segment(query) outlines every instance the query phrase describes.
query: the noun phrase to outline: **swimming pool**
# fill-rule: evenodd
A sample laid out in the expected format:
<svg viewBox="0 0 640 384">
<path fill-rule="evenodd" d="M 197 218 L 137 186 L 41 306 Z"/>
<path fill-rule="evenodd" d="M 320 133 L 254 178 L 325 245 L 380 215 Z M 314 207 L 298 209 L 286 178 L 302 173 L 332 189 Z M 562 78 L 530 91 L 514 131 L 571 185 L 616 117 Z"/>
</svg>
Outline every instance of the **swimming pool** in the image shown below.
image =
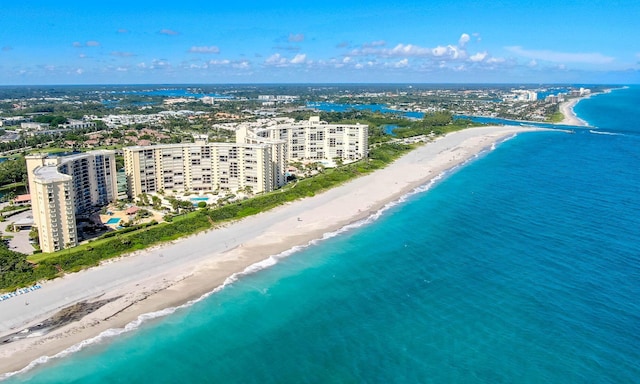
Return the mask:
<svg viewBox="0 0 640 384">
<path fill-rule="evenodd" d="M 189 199 L 192 201 L 207 201 L 210 199 L 207 197 L 194 197 Z"/>
<path fill-rule="evenodd" d="M 117 224 L 119 223 L 121 219 L 119 218 L 111 218 L 105 223 L 110 225 Z"/>
</svg>

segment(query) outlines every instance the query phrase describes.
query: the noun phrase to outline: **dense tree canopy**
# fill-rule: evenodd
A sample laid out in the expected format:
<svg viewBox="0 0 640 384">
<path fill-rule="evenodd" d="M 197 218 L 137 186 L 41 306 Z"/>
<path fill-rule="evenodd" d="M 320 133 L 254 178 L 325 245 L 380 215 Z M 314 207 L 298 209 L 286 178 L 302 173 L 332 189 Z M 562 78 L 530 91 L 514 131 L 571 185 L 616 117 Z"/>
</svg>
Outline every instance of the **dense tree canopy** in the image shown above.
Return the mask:
<svg viewBox="0 0 640 384">
<path fill-rule="evenodd" d="M 6 161 L 0 164 L 0 185 L 5 185 L 20 182 L 26 181 L 26 162 L 24 157 L 20 156 L 15 159 Z"/>
<path fill-rule="evenodd" d="M 32 119 L 35 121 L 41 123 L 46 123 L 53 127 L 57 127 L 60 123 L 61 124 L 67 123 L 67 118 L 63 116 L 55 115 L 40 115 L 42 116 L 37 116 Z"/>
</svg>

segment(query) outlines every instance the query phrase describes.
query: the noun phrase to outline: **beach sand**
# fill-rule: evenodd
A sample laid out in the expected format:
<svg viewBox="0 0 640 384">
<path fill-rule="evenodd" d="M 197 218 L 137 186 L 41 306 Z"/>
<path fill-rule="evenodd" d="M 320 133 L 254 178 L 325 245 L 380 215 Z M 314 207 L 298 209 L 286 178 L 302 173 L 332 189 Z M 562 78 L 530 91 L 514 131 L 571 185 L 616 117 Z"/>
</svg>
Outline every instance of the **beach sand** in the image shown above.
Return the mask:
<svg viewBox="0 0 640 384">
<path fill-rule="evenodd" d="M 588 126 L 587 122 L 578 118 L 573 109 L 577 103 L 584 99 L 589 98 L 591 95 L 586 96 L 569 100 L 564 102 L 560 104 L 559 109 L 564 117 L 562 121 L 557 124 L 563 125 L 584 126 Z"/>
<path fill-rule="evenodd" d="M 8 335 L 23 331 L 22 338 L 0 346 L 0 372 L 5 373 L 21 370 L 43 356 L 53 356 L 71 347 L 78 350 L 92 338 L 101 339 L 106 335 L 122 333 L 122 328 L 132 329 L 144 319 L 173 311 L 172 307 L 179 306 L 213 291 L 243 272 L 250 273 L 257 263 L 273 263 L 273 256 L 309 242 L 346 225 L 369 217 L 387 204 L 476 155 L 501 140 L 519 132 L 539 130 L 531 127 L 500 126 L 473 128 L 448 134 L 407 154 L 387 167 L 310 198 L 286 204 L 269 211 L 199 234 L 103 263 L 99 266 L 42 283 L 42 289 L 0 303 L 0 340 L 6 339 Z M 51 318 L 59 319 L 61 309 L 70 320 L 42 335 L 38 335 Z M 92 310 L 70 316 L 73 309 Z M 85 304 L 100 301 L 99 305 Z"/>
</svg>

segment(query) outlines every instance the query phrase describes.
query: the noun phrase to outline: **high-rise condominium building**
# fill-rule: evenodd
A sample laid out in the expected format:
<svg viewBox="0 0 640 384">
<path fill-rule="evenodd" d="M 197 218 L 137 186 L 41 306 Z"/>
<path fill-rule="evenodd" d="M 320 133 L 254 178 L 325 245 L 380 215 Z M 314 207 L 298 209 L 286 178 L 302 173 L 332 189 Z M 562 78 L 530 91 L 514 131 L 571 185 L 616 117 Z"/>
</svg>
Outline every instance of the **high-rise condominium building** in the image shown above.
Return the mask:
<svg viewBox="0 0 640 384">
<path fill-rule="evenodd" d="M 329 124 L 320 120 L 318 116 L 313 116 L 307 121 L 276 125 L 256 130 L 257 135 L 276 140 L 282 140 L 286 142 L 286 161 L 325 160 L 339 159 L 343 161 L 352 161 L 366 158 L 368 154 L 368 126 L 363 124 Z"/>
<path fill-rule="evenodd" d="M 26 156 L 26 161 L 34 221 L 39 233 L 40 246 L 43 252 L 52 252 L 77 245 L 78 240 L 76 224 L 76 216 L 92 214 L 96 209 L 116 200 L 117 194 L 115 155 L 114 151 L 101 150 L 67 156 L 56 156 L 40 154 Z"/>
<path fill-rule="evenodd" d="M 161 191 L 213 191 L 217 190 L 236 191 L 249 187 L 253 193 L 269 192 L 284 184 L 284 154 L 283 143 L 209 143 L 203 142 L 146 146 L 124 147 L 125 167 L 130 197 L 135 197 L 143 193 L 151 193 Z"/>
</svg>

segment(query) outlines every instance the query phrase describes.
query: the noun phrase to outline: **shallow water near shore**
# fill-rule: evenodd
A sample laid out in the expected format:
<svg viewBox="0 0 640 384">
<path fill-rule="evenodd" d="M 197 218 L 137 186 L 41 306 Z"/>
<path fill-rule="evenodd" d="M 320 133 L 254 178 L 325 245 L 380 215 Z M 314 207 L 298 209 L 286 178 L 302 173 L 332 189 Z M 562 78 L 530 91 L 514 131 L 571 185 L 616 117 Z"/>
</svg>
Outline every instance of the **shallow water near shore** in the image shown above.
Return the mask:
<svg viewBox="0 0 640 384">
<path fill-rule="evenodd" d="M 7 382 L 57 383 L 62 382 L 236 382 L 240 383 L 381 382 L 632 382 L 640 376 L 640 280 L 640 126 L 640 113 L 633 106 L 640 102 L 640 88 L 631 88 L 593 97 L 578 104 L 575 112 L 598 130 L 578 129 L 573 135 L 541 132 L 522 134 L 453 173 L 426 193 L 418 194 L 386 211 L 377 221 L 324 241 L 280 261 L 274 266 L 242 278 L 204 300 L 171 315 L 148 322 L 134 332 L 127 333 L 11 378 Z"/>
</svg>

